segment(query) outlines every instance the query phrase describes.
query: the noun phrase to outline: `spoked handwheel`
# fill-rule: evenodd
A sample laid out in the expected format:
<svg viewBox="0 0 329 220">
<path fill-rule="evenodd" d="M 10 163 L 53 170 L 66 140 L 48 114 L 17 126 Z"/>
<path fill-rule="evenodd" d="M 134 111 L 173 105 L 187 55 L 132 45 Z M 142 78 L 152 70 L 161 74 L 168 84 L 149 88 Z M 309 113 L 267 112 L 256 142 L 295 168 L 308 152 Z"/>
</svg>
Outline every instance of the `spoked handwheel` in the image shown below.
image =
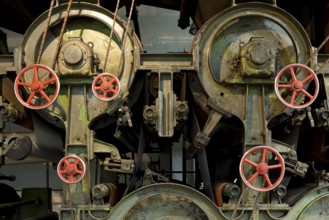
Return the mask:
<svg viewBox="0 0 329 220">
<path fill-rule="evenodd" d="M 270 147 L 266 146 L 259 146 L 251 149 L 246 152 L 243 156 L 241 160 L 239 169 L 241 178 L 246 185 L 250 188 L 256 191 L 268 191 L 273 189 L 279 185 L 283 178 L 285 173 L 285 166 L 284 161 L 282 157 L 279 152 Z M 270 173 L 275 173 L 276 170 L 276 175 L 270 176 Z M 248 175 L 245 174 L 248 173 Z"/>
<path fill-rule="evenodd" d="M 59 80 L 55 72 L 47 66 L 39 64 L 35 64 L 27 67 L 22 70 L 17 76 L 15 80 L 14 87 L 15 94 L 19 102 L 26 107 L 32 109 L 42 109 L 47 107 L 53 103 L 59 94 L 60 86 Z M 25 88 L 28 94 L 26 99 L 20 92 L 20 87 Z M 43 70 L 43 72 L 47 74 L 45 79 L 41 79 L 39 70 Z M 50 90 L 46 89 L 51 85 L 54 85 L 54 90 Z M 27 80 L 28 78 L 32 79 L 29 83 Z"/>
<path fill-rule="evenodd" d="M 77 156 L 73 155 L 71 155 L 63 158 L 62 158 L 58 164 L 57 168 L 57 172 L 61 180 L 65 182 L 66 183 L 76 183 L 80 181 L 84 176 L 86 172 L 86 167 L 85 163 L 82 159 Z"/>
<path fill-rule="evenodd" d="M 114 75 L 110 73 L 102 73 L 97 76 L 94 80 L 92 85 L 92 89 L 93 93 L 99 100 L 106 101 L 110 101 L 116 98 L 118 95 L 120 91 L 120 87 L 121 87 L 119 79 Z"/>
<path fill-rule="evenodd" d="M 315 73 L 308 66 L 301 64 L 290 64 L 282 69 L 277 75 L 275 79 L 275 91 L 277 96 L 282 103 L 287 106 L 292 108 L 297 109 L 305 108 L 312 104 L 316 98 L 319 92 L 319 81 Z M 313 91 L 310 94 L 307 90 L 306 86 L 312 81 L 314 81 L 315 86 Z M 297 79 L 296 73 L 301 70 L 305 70 L 306 76 L 302 79 Z M 301 95 L 306 95 L 306 100 L 302 104 L 298 104 L 299 100 L 298 97 Z"/>
</svg>

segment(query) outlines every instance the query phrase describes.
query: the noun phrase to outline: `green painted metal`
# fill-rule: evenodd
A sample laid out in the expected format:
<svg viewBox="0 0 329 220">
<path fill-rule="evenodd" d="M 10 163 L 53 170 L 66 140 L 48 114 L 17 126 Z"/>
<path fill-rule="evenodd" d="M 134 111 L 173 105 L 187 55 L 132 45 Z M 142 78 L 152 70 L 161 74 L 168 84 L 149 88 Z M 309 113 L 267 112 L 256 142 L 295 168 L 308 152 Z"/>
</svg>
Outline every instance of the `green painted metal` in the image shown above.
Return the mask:
<svg viewBox="0 0 329 220">
<path fill-rule="evenodd" d="M 223 11 L 208 21 L 201 29 L 195 37 L 193 50 L 194 64 L 197 70 L 197 74 L 191 76 L 190 82 L 200 82 L 208 98 L 208 102 L 196 99 L 199 105 L 210 107 L 211 112 L 201 134 L 210 139 L 213 132 L 219 120 L 212 120 L 214 113 L 228 117 L 233 115 L 239 118 L 244 128 L 243 145 L 242 154 L 255 146 L 269 146 L 276 149 L 277 145 L 272 145 L 271 132 L 267 127 L 270 120 L 283 113 L 289 114 L 292 110 L 284 106 L 275 95 L 273 87 L 276 74 L 284 67 L 291 63 L 304 63 L 310 55 L 312 48 L 308 37 L 302 26 L 289 14 L 274 5 L 258 3 L 241 3 Z M 270 203 L 270 194 L 257 192 L 249 189 L 242 185 L 241 208 L 234 205 L 228 210 L 239 210 L 246 213 L 241 213 L 241 219 L 270 219 L 263 211 L 274 209 L 281 210 L 290 210 L 288 206 L 283 207 L 279 205 Z M 247 176 L 254 175 L 249 168 L 242 171 Z M 288 154 L 289 149 L 281 149 L 280 154 Z M 260 155 L 253 155 L 255 163 L 259 161 Z M 194 96 L 198 98 L 198 92 L 191 86 Z M 199 142 L 196 136 L 194 143 Z M 299 72 L 300 77 L 305 73 Z M 233 215 L 228 212 L 225 216 Z M 261 181 L 258 177 L 255 181 Z"/>
<path fill-rule="evenodd" d="M 125 23 L 121 18 L 117 18 L 108 60 L 105 61 L 106 54 L 113 21 L 113 14 L 105 9 L 96 5 L 83 2 L 75 3 L 73 1 L 70 13 L 70 21 L 67 25 L 63 37 L 63 41 L 55 67 L 55 71 L 60 78 L 61 88 L 60 93 L 55 103 L 48 108 L 45 112 L 53 112 L 54 107 L 56 110 L 56 115 L 63 121 L 67 120 L 68 112 L 68 93 L 67 86 L 76 84 L 87 85 L 88 113 L 88 117 L 91 121 L 103 112 L 112 113 L 121 106 L 128 94 L 128 91 L 135 77 L 135 72 L 139 63 L 140 52 L 142 51 L 140 42 L 134 34 L 128 34 L 125 46 L 125 53 L 123 61 L 123 68 L 120 73 L 118 69 L 122 50 L 122 39 L 124 35 Z M 42 37 L 48 12 L 45 12 L 30 26 L 25 35 L 21 46 L 18 53 L 20 57 L 19 62 L 19 70 L 26 66 L 35 64 L 38 53 L 38 44 Z M 109 72 L 114 74 L 119 78 L 121 85 L 121 91 L 118 97 L 111 102 L 107 102 L 101 101 L 92 95 L 91 88 L 92 78 L 101 72 Z M 65 15 L 66 5 L 60 5 L 53 9 L 53 13 L 50 21 L 49 30 L 52 34 L 48 36 L 40 62 L 45 65 L 51 66 L 57 41 L 56 39 L 59 34 L 61 26 L 61 22 Z M 78 57 L 77 48 L 81 49 L 85 61 L 77 66 L 67 64 L 69 57 L 64 55 L 75 52 Z M 41 72 L 40 77 L 46 77 L 46 74 Z M 107 69 L 103 70 L 105 62 L 107 62 Z M 32 79 L 26 78 L 26 82 Z"/>
<path fill-rule="evenodd" d="M 287 110 L 275 96 L 273 88 L 275 74 L 273 75 L 259 77 L 256 73 L 267 72 L 268 68 L 275 73 L 285 66 L 291 63 L 305 63 L 311 52 L 311 45 L 307 35 L 303 28 L 291 15 L 277 7 L 266 4 L 258 3 L 243 3 L 225 10 L 215 16 L 206 23 L 198 33 L 195 38 L 193 45 L 198 45 L 193 48 L 194 64 L 198 70 L 198 77 L 207 95 L 215 99 L 216 103 L 226 112 L 231 113 L 243 120 L 246 106 L 240 108 L 241 104 L 245 104 L 246 96 L 246 91 L 244 87 L 251 85 L 265 86 L 265 94 L 264 105 L 266 110 L 264 116 L 269 119 Z M 245 50 L 250 50 L 250 47 L 254 49 L 257 44 L 264 44 L 264 40 L 268 43 L 263 48 L 276 52 L 276 54 L 268 57 L 272 59 L 274 55 L 276 66 L 273 70 L 273 61 L 261 65 L 249 64 L 245 60 L 245 53 L 240 54 Z M 247 77 L 240 71 L 248 68 L 255 72 Z M 248 46 L 249 49 L 242 49 L 247 45 L 252 43 L 255 46 Z M 201 106 L 206 104 L 199 102 Z M 268 44 L 272 45 L 269 49 Z"/>
<path fill-rule="evenodd" d="M 125 30 L 125 22 L 118 18 L 114 32 L 109 59 L 105 60 L 111 30 L 113 23 L 113 14 L 97 5 L 99 1 L 91 0 L 78 3 L 74 1 L 55 70 L 60 77 L 61 87 L 60 93 L 55 103 L 48 108 L 38 113 L 48 121 L 65 130 L 65 155 L 78 155 L 86 164 L 86 174 L 80 183 L 64 185 L 64 200 L 60 212 L 61 220 L 72 219 L 96 219 L 119 220 L 141 219 L 158 220 L 170 219 L 185 220 L 199 219 L 220 220 L 231 219 L 252 220 L 303 220 L 315 216 L 326 218 L 329 214 L 327 207 L 329 191 L 328 183 L 324 181 L 307 191 L 297 191 L 304 193 L 302 197 L 290 204 L 281 202 L 281 197 L 275 192 L 256 192 L 242 185 L 241 200 L 237 201 L 237 197 L 231 198 L 220 207 L 197 190 L 181 184 L 167 183 L 143 186 L 124 197 L 116 206 L 95 203 L 91 197 L 91 176 L 90 163 L 99 155 L 106 155 L 105 159 L 101 158 L 100 166 L 108 172 L 133 173 L 135 167 L 134 160 L 122 159 L 117 146 L 97 140 L 89 128 L 90 122 L 104 115 L 110 115 L 120 108 L 126 100 L 137 70 L 159 72 L 158 95 L 155 106 L 151 106 L 148 110 L 157 112 L 149 120 L 150 124 L 158 123 L 159 137 L 172 137 L 180 103 L 185 115 L 188 111 L 186 102 L 177 102 L 173 90 L 173 72 L 188 71 L 192 93 L 208 117 L 202 131 L 197 134 L 194 140 L 196 150 L 206 147 L 216 127 L 223 118 L 234 116 L 238 117 L 245 130 L 241 154 L 257 145 L 269 145 L 285 155 L 292 152 L 292 147 L 271 140 L 271 132 L 267 127 L 270 120 L 283 113 L 290 114 L 291 110 L 282 105 L 275 95 L 273 88 L 274 78 L 278 70 L 288 64 L 296 62 L 304 63 L 311 53 L 311 45 L 305 32 L 296 20 L 284 11 L 276 7 L 276 1 L 272 1 L 273 5 L 256 3 L 238 4 L 232 1 L 233 6 L 211 19 L 200 31 L 193 44 L 194 48 L 190 54 L 171 54 L 141 55 L 142 48 L 135 35 L 129 33 L 126 45 L 122 45 L 122 40 Z M 29 28 L 18 51 L 18 70 L 35 63 L 40 40 L 44 30 L 47 13 L 43 13 Z M 111 72 L 119 78 L 123 89 L 117 99 L 107 103 L 95 98 L 91 90 L 92 79 L 101 72 Z M 43 64 L 51 64 L 66 5 L 61 5 L 67 2 L 63 0 L 54 10 L 50 23 L 50 28 L 52 35 L 48 36 L 41 60 Z M 123 69 L 119 70 L 120 57 L 124 52 Z M 255 153 L 251 158 L 257 162 L 263 155 Z M 45 72 L 40 72 L 40 78 L 48 77 Z M 102 69 L 105 63 L 109 64 L 106 69 Z M 243 169 L 247 174 L 251 169 Z M 181 118 L 186 120 L 187 114 Z M 32 80 L 27 76 L 26 81 Z M 160 118 L 155 120 L 157 114 Z M 297 74 L 302 76 L 303 72 Z"/>
</svg>

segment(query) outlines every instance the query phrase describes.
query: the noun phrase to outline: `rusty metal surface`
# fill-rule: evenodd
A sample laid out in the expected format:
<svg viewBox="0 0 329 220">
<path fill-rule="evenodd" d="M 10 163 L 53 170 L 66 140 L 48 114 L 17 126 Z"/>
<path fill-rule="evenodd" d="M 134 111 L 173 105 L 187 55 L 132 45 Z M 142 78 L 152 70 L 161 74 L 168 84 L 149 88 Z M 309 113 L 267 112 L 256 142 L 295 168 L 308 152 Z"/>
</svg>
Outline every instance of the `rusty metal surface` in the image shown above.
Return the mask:
<svg viewBox="0 0 329 220">
<path fill-rule="evenodd" d="M 110 215 L 109 219 L 147 219 L 151 220 L 160 219 L 194 220 L 199 219 L 218 219 L 219 213 L 216 207 L 208 198 L 191 188 L 186 186 L 170 183 L 164 183 L 162 184 L 155 184 L 140 188 L 127 196 L 116 205 Z"/>
<path fill-rule="evenodd" d="M 64 85 L 69 84 L 76 84 L 87 85 L 92 83 L 92 77 L 100 71 L 113 73 L 119 78 L 122 85 L 120 95 L 113 104 L 109 106 L 108 103 L 100 101 L 92 95 L 91 89 L 87 88 L 88 105 L 88 118 L 91 120 L 104 111 L 114 111 L 122 102 L 127 95 L 127 90 L 129 89 L 134 78 L 134 73 L 139 62 L 139 54 L 141 46 L 139 42 L 134 35 L 130 36 L 126 42 L 125 49 L 124 69 L 119 73 L 118 66 L 122 52 L 120 40 L 123 36 L 124 32 L 123 22 L 119 20 L 115 28 L 114 41 L 113 39 L 106 70 L 102 70 L 104 63 L 106 52 L 103 48 L 108 46 L 108 39 L 113 21 L 113 15 L 104 9 L 91 4 L 83 3 L 77 5 L 73 3 L 70 13 L 71 19 L 66 28 L 71 31 L 66 31 L 63 37 L 63 46 L 60 51 L 59 61 L 55 67 L 55 71 L 60 76 L 65 76 L 60 78 L 60 83 L 63 84 L 57 101 L 47 110 L 65 121 L 67 117 L 68 95 L 68 88 Z M 35 63 L 38 52 L 37 39 L 41 39 L 43 32 L 47 13 L 43 13 L 30 27 L 25 34 L 23 42 L 18 54 L 19 70 L 24 67 Z M 57 24 L 64 18 L 62 12 L 67 9 L 64 5 L 54 8 L 49 30 L 53 34 L 48 34 L 47 41 L 40 62 L 49 66 L 53 58 L 60 26 L 62 26 Z M 68 61 L 65 54 L 75 53 L 81 51 L 81 58 L 75 58 L 79 61 Z M 40 72 L 40 78 L 45 77 L 45 73 Z M 134 63 L 134 66 L 126 65 L 129 63 Z M 95 58 L 98 64 L 95 66 Z M 68 62 L 77 62 L 72 64 Z M 93 108 L 97 105 L 97 109 Z M 83 10 L 80 10 L 82 5 Z"/>
<path fill-rule="evenodd" d="M 59 1 L 51 16 L 49 29 L 41 59 L 42 64 L 49 65 L 55 60 L 55 71 L 61 82 L 60 94 L 55 102 L 46 109 L 30 112 L 18 104 L 13 94 L 12 72 L 18 73 L 25 67 L 35 64 L 39 52 L 41 37 L 45 28 L 47 12 L 38 17 L 27 30 L 22 44 L 15 52 L 15 56 L 0 55 L 1 104 L 11 111 L 1 118 L 0 165 L 9 148 L 18 147 L 22 136 L 28 138 L 20 155 L 6 155 L 18 160 L 34 153 L 50 161 L 66 156 L 74 155 L 82 159 L 85 173 L 77 183 L 64 182 L 63 199 L 59 212 L 60 219 L 91 220 L 99 219 L 114 220 L 146 219 L 155 220 L 229 219 L 254 220 L 304 220 L 314 216 L 326 218 L 328 214 L 328 145 L 329 109 L 327 72 L 315 75 L 320 81 L 321 91 L 313 104 L 304 109 L 293 109 L 283 105 L 275 94 L 274 81 L 280 69 L 291 63 L 305 63 L 310 60 L 310 67 L 319 70 L 319 63 L 326 64 L 324 55 L 318 64 L 316 54 L 310 58 L 313 49 L 305 30 L 295 18 L 277 6 L 274 0 L 263 3 L 242 3 L 238 1 L 205 1 L 195 13 L 207 14 L 196 23 L 201 28 L 192 43 L 192 51 L 188 53 L 150 54 L 142 53 L 142 46 L 131 28 L 126 29 L 126 22 L 119 17 L 114 24 L 114 15 L 100 6 L 98 0 L 74 1 L 70 13 L 66 15 L 68 0 Z M 96 98 L 91 88 L 94 78 L 105 71 L 117 76 L 121 86 L 117 97 L 106 102 Z M 151 1 L 140 1 L 135 4 L 145 3 L 164 6 L 174 9 L 181 8 L 181 27 L 187 27 L 186 19 L 196 2 Z M 18 137 L 14 132 L 20 131 L 5 120 L 23 125 L 22 118 L 29 117 L 32 130 L 24 131 Z M 164 171 L 160 159 L 155 159 L 154 153 L 164 155 L 170 171 Z M 187 186 L 186 173 L 191 173 L 194 188 Z M 182 164 L 182 171 L 172 168 L 174 159 Z M 296 76 L 301 82 L 306 74 L 302 71 L 296 72 Z M 173 179 L 177 172 L 182 172 L 183 181 Z M 69 18 L 65 31 L 61 32 L 62 22 Z M 48 73 L 40 71 L 38 77 L 43 79 L 48 77 Z M 179 149 L 172 147 L 177 140 L 181 144 Z M 31 81 L 35 76 L 25 76 L 24 81 Z M 306 83 L 305 90 L 312 89 L 312 83 Z M 300 105 L 304 101 L 302 96 L 296 98 Z M 93 172 L 93 162 L 100 171 Z M 30 92 L 27 88 L 21 92 L 26 95 Z M 109 39 L 112 27 L 114 32 L 113 38 Z M 93 183 L 98 184 L 92 195 Z M 119 181 L 125 182 L 119 190 Z M 143 180 L 143 174 L 142 165 L 146 166 Z M 251 149 L 264 149 L 257 153 Z M 105 58 L 109 47 L 109 59 Z M 194 163 L 186 169 L 186 163 Z M 63 40 L 58 38 L 63 32 Z M 328 70 L 326 65 L 322 70 Z"/>
<path fill-rule="evenodd" d="M 247 3 L 232 7 L 218 15 L 218 19 L 212 18 L 212 20 L 205 24 L 195 39 L 194 45 L 200 45 L 195 47 L 193 52 L 195 61 L 194 64 L 199 71 L 199 75 L 200 81 L 209 96 L 215 97 L 219 106 L 225 106 L 226 111 L 235 115 L 243 120 L 246 114 L 242 111 L 247 107 L 240 108 L 237 106 L 246 106 L 246 87 L 256 84 L 261 85 L 266 85 L 264 92 L 265 97 L 264 104 L 266 111 L 264 115 L 267 120 L 287 109 L 283 108 L 282 104 L 278 102 L 271 88 L 274 81 L 273 77 L 260 78 L 254 75 L 250 77 L 244 77 L 239 66 L 240 60 L 236 66 L 234 59 L 241 57 L 239 48 L 250 40 L 255 38 L 263 39 L 267 41 L 271 41 L 272 49 L 276 51 L 275 55 L 277 66 L 271 71 L 276 72 L 282 67 L 292 62 L 305 62 L 311 51 L 311 45 L 305 32 L 302 28 L 293 18 L 288 19 L 289 15 L 275 7 L 263 4 L 254 5 L 251 3 Z M 266 25 L 271 25 L 271 30 L 274 28 L 276 31 L 267 31 Z M 256 69 L 263 70 L 263 66 L 257 66 Z M 252 29 L 248 24 L 255 25 Z M 241 84 L 246 86 L 232 86 Z"/>
</svg>

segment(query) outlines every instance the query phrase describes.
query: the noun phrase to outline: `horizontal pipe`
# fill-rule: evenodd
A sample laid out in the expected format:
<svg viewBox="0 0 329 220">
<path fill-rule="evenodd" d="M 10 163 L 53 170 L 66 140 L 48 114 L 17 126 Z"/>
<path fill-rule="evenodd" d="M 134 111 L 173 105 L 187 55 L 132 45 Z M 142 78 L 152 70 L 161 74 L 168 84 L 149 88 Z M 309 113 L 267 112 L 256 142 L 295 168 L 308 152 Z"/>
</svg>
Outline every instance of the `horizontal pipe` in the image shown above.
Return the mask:
<svg viewBox="0 0 329 220">
<path fill-rule="evenodd" d="M 0 209 L 10 208 L 17 207 L 30 204 L 38 204 L 39 202 L 39 200 L 37 199 L 33 199 L 35 200 L 30 200 L 17 202 L 9 203 L 0 204 Z"/>
</svg>

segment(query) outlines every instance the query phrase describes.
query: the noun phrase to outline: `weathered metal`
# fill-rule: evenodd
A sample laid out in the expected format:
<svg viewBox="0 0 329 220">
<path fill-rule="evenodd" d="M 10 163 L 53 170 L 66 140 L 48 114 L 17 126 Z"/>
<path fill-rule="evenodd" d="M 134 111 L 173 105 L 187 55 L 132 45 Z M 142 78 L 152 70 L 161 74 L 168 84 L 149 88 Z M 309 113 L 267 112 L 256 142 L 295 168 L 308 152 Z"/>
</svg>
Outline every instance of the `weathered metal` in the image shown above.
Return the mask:
<svg viewBox="0 0 329 220">
<path fill-rule="evenodd" d="M 96 0 L 77 1 L 61 0 L 34 20 L 24 35 L 22 43 L 13 54 L 0 55 L 0 166 L 4 165 L 6 160 L 25 160 L 35 156 L 49 162 L 58 162 L 58 175 L 63 182 L 63 200 L 59 209 L 59 219 L 102 219 L 106 220 L 137 219 L 182 219 L 301 220 L 316 216 L 326 218 L 328 206 L 328 132 L 329 120 L 327 56 L 318 57 L 304 28 L 293 16 L 276 5 L 277 0 L 243 3 L 234 0 L 216 3 L 210 11 L 227 8 L 211 18 L 195 20 L 200 28 L 194 39 L 190 53 L 149 54 L 144 52 L 138 38 L 129 26 L 130 15 L 127 22 L 117 16 L 120 1 L 116 6 L 116 10 L 113 14 L 101 6 L 103 2 Z M 186 27 L 188 2 L 181 1 L 181 27 Z M 127 11 L 134 12 L 136 22 L 136 4 L 127 2 Z M 182 181 L 175 179 L 177 173 L 182 175 Z M 180 4 L 169 1 L 176 9 Z M 179 164 L 179 168 L 174 169 L 171 164 Z"/>
<path fill-rule="evenodd" d="M 133 192 L 118 203 L 111 213 L 108 219 L 128 219 L 126 220 L 135 219 L 177 219 L 181 220 L 200 219 L 218 219 L 219 211 L 215 205 L 205 196 L 192 188 L 180 184 L 166 183 L 162 183 L 160 184 L 148 185 Z"/>
</svg>

